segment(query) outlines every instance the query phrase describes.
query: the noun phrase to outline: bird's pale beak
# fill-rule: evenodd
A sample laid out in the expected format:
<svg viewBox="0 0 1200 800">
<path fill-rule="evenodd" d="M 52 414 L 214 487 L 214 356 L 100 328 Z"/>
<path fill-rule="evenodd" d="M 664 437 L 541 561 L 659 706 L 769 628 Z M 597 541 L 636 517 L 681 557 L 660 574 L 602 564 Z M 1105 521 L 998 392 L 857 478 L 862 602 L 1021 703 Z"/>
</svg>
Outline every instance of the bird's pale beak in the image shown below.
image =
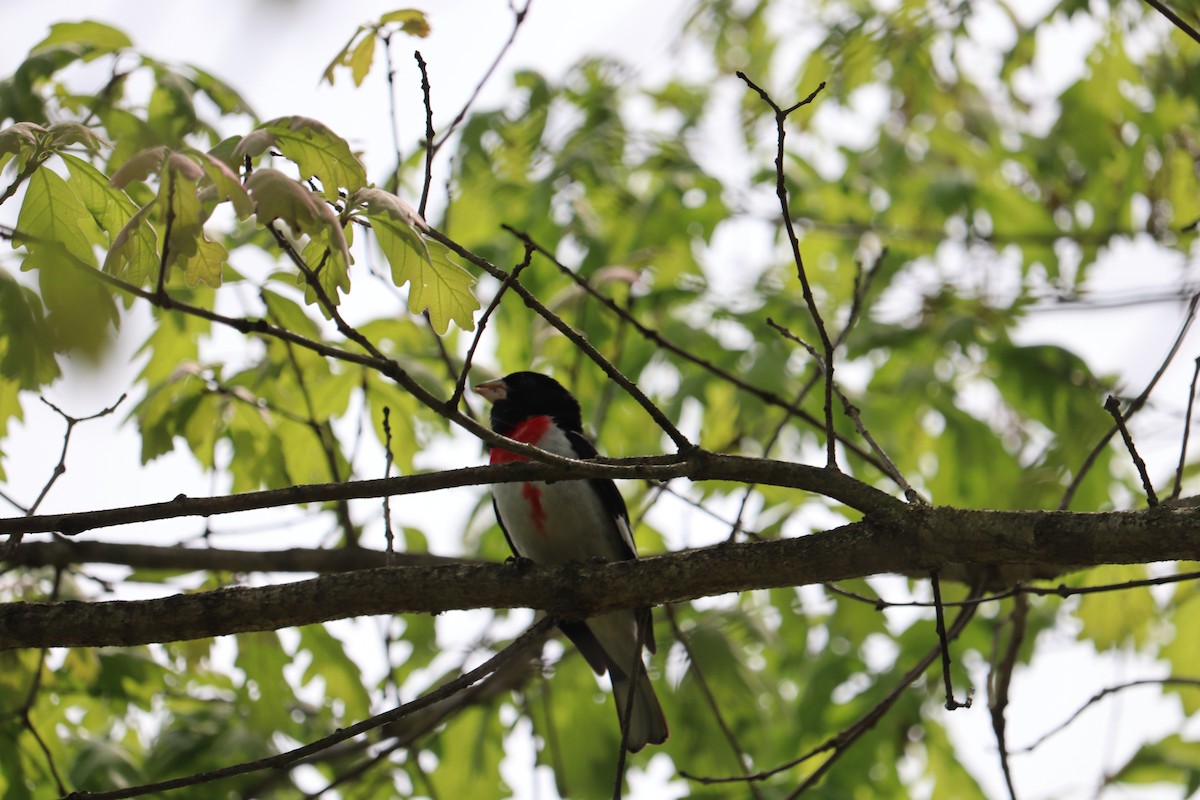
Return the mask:
<svg viewBox="0 0 1200 800">
<path fill-rule="evenodd" d="M 501 400 L 505 399 L 508 387 L 502 379 L 497 379 L 479 384 L 473 388 L 476 392 L 490 402 L 494 403 Z"/>
</svg>

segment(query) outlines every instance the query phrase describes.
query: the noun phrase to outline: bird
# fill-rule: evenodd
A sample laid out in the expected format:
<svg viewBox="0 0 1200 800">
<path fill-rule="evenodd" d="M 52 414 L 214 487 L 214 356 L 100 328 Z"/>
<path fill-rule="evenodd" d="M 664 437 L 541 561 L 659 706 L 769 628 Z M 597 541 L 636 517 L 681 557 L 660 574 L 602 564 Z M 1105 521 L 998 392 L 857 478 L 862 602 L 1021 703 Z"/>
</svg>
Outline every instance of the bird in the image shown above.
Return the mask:
<svg viewBox="0 0 1200 800">
<path fill-rule="evenodd" d="M 492 486 L 493 511 L 515 557 L 540 564 L 553 565 L 596 560 L 615 561 L 638 558 L 626 506 L 614 482 L 605 479 L 497 483 Z M 559 622 L 559 628 L 573 642 L 597 675 L 609 674 L 626 749 L 636 753 L 648 744 L 663 744 L 669 732 L 661 706 L 641 660 L 643 646 L 655 652 L 649 609 L 612 611 L 583 621 Z M 476 385 L 475 391 L 492 403 L 490 422 L 493 432 L 559 455 L 577 459 L 593 459 L 599 453 L 583 433 L 580 405 L 573 395 L 555 379 L 541 373 L 522 371 Z M 527 456 L 493 446 L 488 461 L 493 465 L 527 461 Z"/>
</svg>

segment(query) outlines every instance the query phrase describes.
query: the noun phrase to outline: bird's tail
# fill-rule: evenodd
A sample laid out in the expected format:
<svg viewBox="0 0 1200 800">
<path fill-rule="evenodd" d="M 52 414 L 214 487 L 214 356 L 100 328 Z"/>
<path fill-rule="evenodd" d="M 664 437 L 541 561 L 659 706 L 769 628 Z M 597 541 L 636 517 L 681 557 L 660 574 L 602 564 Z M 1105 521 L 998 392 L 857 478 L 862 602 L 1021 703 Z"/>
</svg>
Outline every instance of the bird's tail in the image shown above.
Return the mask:
<svg viewBox="0 0 1200 800">
<path fill-rule="evenodd" d="M 668 736 L 667 723 L 650 679 L 644 670 L 639 670 L 636 685 L 632 684 L 627 675 L 620 675 L 614 670 L 610 670 L 618 713 L 623 731 L 627 728 L 626 746 L 629 751 L 636 752 L 648 744 L 662 744 Z M 626 723 L 627 709 L 631 715 Z M 633 696 L 631 701 L 630 696 L 631 690 Z"/>
</svg>

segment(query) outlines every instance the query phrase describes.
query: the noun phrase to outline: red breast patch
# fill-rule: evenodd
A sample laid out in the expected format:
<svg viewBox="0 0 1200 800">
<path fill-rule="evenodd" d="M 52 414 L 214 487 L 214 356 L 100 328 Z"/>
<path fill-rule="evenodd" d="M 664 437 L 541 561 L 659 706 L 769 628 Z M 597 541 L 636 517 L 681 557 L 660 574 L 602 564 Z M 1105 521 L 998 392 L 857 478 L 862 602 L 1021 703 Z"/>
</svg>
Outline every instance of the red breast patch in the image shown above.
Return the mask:
<svg viewBox="0 0 1200 800">
<path fill-rule="evenodd" d="M 544 415 L 527 418 L 520 423 L 508 434 L 509 438 L 528 444 L 537 445 L 553 423 L 551 417 Z M 493 448 L 490 452 L 489 463 L 493 465 L 529 461 L 526 456 L 508 451 L 501 448 Z"/>
<path fill-rule="evenodd" d="M 529 505 L 529 514 L 537 532 L 545 537 L 545 529 L 546 513 L 541 501 L 541 491 L 537 486 L 531 483 L 525 483 L 522 487 L 522 494 Z"/>
</svg>

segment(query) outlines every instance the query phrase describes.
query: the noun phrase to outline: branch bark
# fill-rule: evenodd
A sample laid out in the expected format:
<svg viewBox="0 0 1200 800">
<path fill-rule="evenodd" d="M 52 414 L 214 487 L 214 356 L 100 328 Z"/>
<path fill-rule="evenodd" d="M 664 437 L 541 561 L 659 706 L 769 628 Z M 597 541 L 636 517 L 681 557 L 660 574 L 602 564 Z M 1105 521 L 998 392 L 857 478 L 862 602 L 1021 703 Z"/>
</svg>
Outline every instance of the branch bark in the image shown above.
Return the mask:
<svg viewBox="0 0 1200 800">
<path fill-rule="evenodd" d="M 835 581 L 882 573 L 916 573 L 945 568 L 990 569 L 1002 566 L 1092 565 L 1194 559 L 1200 550 L 1200 510 L 1158 507 L 1138 511 L 1103 513 L 963 510 L 952 508 L 907 507 L 900 516 L 870 519 L 800 538 L 720 546 L 626 562 L 561 566 L 470 564 L 424 567 L 391 567 L 328 575 L 288 584 L 250 588 L 241 587 L 141 601 L 16 603 L 0 606 L 0 649 L 61 646 L 126 646 L 282 628 L 362 615 L 441 612 L 455 609 L 524 607 L 544 610 L 560 619 L 583 618 L 614 609 L 659 605 L 726 593 Z"/>
<path fill-rule="evenodd" d="M 690 454 L 641 458 L 574 461 L 547 453 L 561 463 L 545 464 L 527 463 L 474 467 L 380 479 L 328 484 L 301 485 L 280 489 L 209 498 L 191 498 L 181 495 L 167 502 L 83 512 L 31 516 L 0 519 L 0 535 L 39 532 L 57 532 L 68 536 L 102 527 L 192 516 L 210 516 L 297 504 L 404 495 L 465 486 L 524 481 L 602 478 L 663 480 L 684 477 L 694 480 L 725 480 L 802 489 L 824 495 L 867 514 L 888 515 L 901 511 L 906 504 L 840 471 L 780 461 L 695 451 Z"/>
</svg>

